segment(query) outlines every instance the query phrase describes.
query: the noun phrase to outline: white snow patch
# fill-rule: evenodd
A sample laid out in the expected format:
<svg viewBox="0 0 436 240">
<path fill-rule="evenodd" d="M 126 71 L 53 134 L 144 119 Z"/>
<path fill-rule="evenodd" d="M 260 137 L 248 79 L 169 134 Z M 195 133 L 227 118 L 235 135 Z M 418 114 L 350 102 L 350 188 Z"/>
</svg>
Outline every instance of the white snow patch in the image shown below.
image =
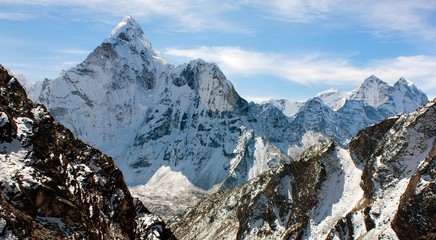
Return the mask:
<svg viewBox="0 0 436 240">
<path fill-rule="evenodd" d="M 7 115 L 5 114 L 7 113 L 1 112 L 0 113 L 0 127 L 4 127 L 8 122 L 9 124 L 9 119 Z"/>
<path fill-rule="evenodd" d="M 327 176 L 330 176 L 324 183 L 320 191 L 319 196 L 324 196 L 324 198 L 319 201 L 317 206 L 312 211 L 311 215 L 309 239 L 325 239 L 330 230 L 334 227 L 338 220 L 345 216 L 352 211 L 363 197 L 364 193 L 360 186 L 362 171 L 356 167 L 347 150 L 339 148 L 334 159 L 329 160 L 330 165 L 326 165 Z"/>
<path fill-rule="evenodd" d="M 344 92 L 341 90 L 337 88 L 332 88 L 332 89 L 321 92 L 316 95 L 316 97 L 319 97 L 325 105 L 329 106 L 331 108 L 335 111 L 336 111 L 342 107 L 345 103 L 345 102 L 350 95 L 350 93 L 346 92 Z"/>
<path fill-rule="evenodd" d="M 154 206 L 162 209 L 157 209 L 157 212 L 161 212 L 166 208 L 170 209 L 174 212 L 182 212 L 196 204 L 199 200 L 199 196 L 205 193 L 205 191 L 195 186 L 180 172 L 176 172 L 167 166 L 162 166 L 145 185 L 140 185 L 136 187 L 130 187 L 129 189 L 133 197 L 134 196 L 141 200 L 145 205 L 149 206 L 152 211 Z"/>
<path fill-rule="evenodd" d="M 306 102 L 292 101 L 291 101 L 284 99 L 280 100 L 273 100 L 267 101 L 272 104 L 278 109 L 282 111 L 284 115 L 285 115 L 292 118 L 293 117 L 298 113 L 300 109 L 305 103 Z"/>
</svg>

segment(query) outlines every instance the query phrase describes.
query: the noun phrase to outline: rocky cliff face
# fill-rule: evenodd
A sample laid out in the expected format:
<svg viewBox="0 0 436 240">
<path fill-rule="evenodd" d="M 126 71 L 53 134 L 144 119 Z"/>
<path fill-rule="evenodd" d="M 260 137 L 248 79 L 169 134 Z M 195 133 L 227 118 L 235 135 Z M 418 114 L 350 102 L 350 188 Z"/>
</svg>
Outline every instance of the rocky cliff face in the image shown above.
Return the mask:
<svg viewBox="0 0 436 240">
<path fill-rule="evenodd" d="M 264 173 L 239 187 L 209 196 L 199 202 L 176 227 L 175 232 L 178 237 L 190 239 L 418 239 L 433 239 L 436 226 L 434 215 L 435 183 L 434 173 L 436 132 L 436 99 L 425 106 L 409 114 L 390 118 L 362 130 L 351 140 L 349 150 L 343 149 L 332 141 L 328 141 L 310 148 L 289 164 L 285 164 Z"/>
<path fill-rule="evenodd" d="M 35 239 L 58 239 L 62 238 L 79 239 L 172 239 L 172 234 L 163 221 L 149 211 L 136 199 L 132 198 L 124 182 L 122 173 L 114 164 L 112 159 L 74 137 L 68 129 L 55 122 L 43 106 L 35 104 L 28 100 L 25 92 L 17 80 L 13 77 L 0 65 L 0 135 L 0 178 L 0 234 L 2 238 Z"/>
</svg>

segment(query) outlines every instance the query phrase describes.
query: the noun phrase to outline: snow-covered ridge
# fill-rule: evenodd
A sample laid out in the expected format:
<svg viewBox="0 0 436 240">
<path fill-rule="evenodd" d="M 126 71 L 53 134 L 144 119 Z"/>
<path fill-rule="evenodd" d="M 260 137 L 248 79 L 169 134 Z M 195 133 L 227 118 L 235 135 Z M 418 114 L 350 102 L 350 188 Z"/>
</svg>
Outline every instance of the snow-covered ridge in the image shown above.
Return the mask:
<svg viewBox="0 0 436 240">
<path fill-rule="evenodd" d="M 412 83 L 402 78 L 392 86 L 374 76 L 371 76 L 363 81 L 360 87 L 350 92 L 344 92 L 339 89 L 331 89 L 320 93 L 316 96 L 304 102 L 298 103 L 285 100 L 271 101 L 272 104 L 290 118 L 292 125 L 304 129 L 303 136 L 308 132 L 313 132 L 322 134 L 327 138 L 332 138 L 346 148 L 350 139 L 361 129 L 384 119 L 395 115 L 399 113 L 408 113 L 428 102 L 427 96 Z M 292 149 L 302 149 L 297 146 Z"/>
<path fill-rule="evenodd" d="M 392 86 L 373 75 L 364 80 L 362 84 L 357 88 L 349 92 L 342 91 L 341 89 L 333 88 L 319 93 L 314 97 L 320 99 L 323 103 L 334 111 L 338 111 L 345 105 L 346 101 L 361 100 L 365 106 L 381 109 L 388 111 L 392 114 L 397 113 L 408 113 L 414 110 L 428 101 L 427 96 L 411 82 L 402 77 Z M 273 104 L 287 116 L 293 118 L 298 112 L 305 102 L 295 102 L 285 99 L 280 100 L 272 100 L 269 102 Z"/>
</svg>

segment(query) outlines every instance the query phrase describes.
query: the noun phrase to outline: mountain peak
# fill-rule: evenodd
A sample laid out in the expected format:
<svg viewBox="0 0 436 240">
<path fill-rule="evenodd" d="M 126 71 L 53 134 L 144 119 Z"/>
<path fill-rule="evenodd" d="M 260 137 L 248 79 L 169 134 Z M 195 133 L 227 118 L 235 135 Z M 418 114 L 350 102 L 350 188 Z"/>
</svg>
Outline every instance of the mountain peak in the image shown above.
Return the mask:
<svg viewBox="0 0 436 240">
<path fill-rule="evenodd" d="M 415 85 L 411 82 L 407 80 L 403 77 L 402 77 L 393 85 L 396 86 L 407 86 L 411 87 Z"/>
<path fill-rule="evenodd" d="M 372 75 L 363 81 L 360 87 L 352 91 L 350 99 L 359 100 L 363 100 L 365 104 L 370 106 L 377 107 L 386 101 L 389 95 L 392 91 L 392 87 L 388 84 L 377 77 Z"/>
<path fill-rule="evenodd" d="M 362 85 L 365 85 L 369 83 L 386 83 L 380 79 L 376 76 L 375 75 L 371 75 L 371 76 L 365 79 Z"/>
<path fill-rule="evenodd" d="M 117 41 L 123 41 L 130 42 L 139 40 L 146 48 L 151 49 L 152 47 L 150 42 L 145 35 L 141 27 L 136 21 L 133 17 L 129 16 L 125 16 L 122 21 L 118 23 L 116 27 L 112 30 L 110 40 L 108 40 L 112 42 Z"/>
<path fill-rule="evenodd" d="M 118 23 L 116 27 L 112 30 L 112 37 L 120 37 L 119 35 L 122 33 L 138 33 L 143 34 L 143 32 L 139 24 L 130 16 L 125 16 L 122 21 Z"/>
</svg>

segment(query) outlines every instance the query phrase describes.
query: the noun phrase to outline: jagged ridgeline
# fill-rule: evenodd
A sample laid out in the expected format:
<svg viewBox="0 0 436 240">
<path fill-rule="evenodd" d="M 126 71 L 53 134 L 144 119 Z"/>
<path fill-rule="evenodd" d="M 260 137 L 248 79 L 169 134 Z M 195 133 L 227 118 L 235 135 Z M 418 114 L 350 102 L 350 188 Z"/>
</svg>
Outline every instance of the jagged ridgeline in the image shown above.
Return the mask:
<svg viewBox="0 0 436 240">
<path fill-rule="evenodd" d="M 172 239 L 172 233 L 161 219 L 147 210 L 139 200 L 132 197 L 123 179 L 122 173 L 114 164 L 112 159 L 74 137 L 72 133 L 53 119 L 42 105 L 38 105 L 29 100 L 19 82 L 0 65 L 0 180 L 0 238 L 5 239 L 163 239 Z"/>
<path fill-rule="evenodd" d="M 199 202 L 175 228 L 176 235 L 183 239 L 436 239 L 436 190 L 435 186 L 436 148 L 436 100 L 407 115 L 396 116 L 364 129 L 351 140 L 349 151 L 330 140 L 310 148 L 290 163 L 266 172 L 246 183 L 233 189 L 211 195 Z"/>
</svg>

